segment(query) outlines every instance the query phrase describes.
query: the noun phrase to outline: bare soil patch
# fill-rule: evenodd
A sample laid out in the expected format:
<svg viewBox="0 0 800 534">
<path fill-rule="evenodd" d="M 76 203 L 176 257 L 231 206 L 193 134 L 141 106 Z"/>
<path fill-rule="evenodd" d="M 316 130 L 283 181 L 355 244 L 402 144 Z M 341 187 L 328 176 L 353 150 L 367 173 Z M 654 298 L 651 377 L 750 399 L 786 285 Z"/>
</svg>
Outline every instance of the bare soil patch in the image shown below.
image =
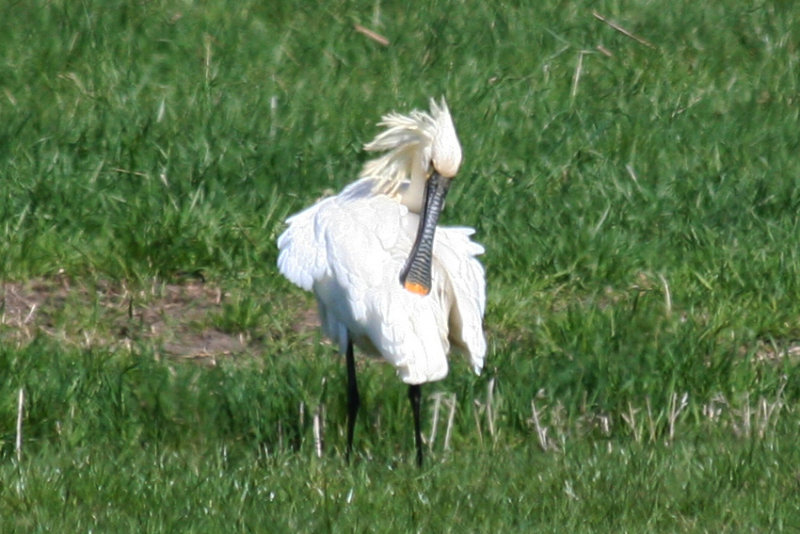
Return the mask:
<svg viewBox="0 0 800 534">
<path fill-rule="evenodd" d="M 66 278 L 57 277 L 3 283 L 0 295 L 0 343 L 25 346 L 39 336 L 46 336 L 68 345 L 84 347 L 98 346 L 130 350 L 134 345 L 152 346 L 158 355 L 194 360 L 213 365 L 220 358 L 259 353 L 263 349 L 269 334 L 255 335 L 251 332 L 228 332 L 215 326 L 215 318 L 224 312 L 224 302 L 229 295 L 216 286 L 196 281 L 185 283 L 153 283 L 149 288 L 133 290 L 121 283 L 99 282 L 91 285 L 74 282 Z M 318 326 L 315 310 L 309 309 L 302 311 L 293 323 L 295 331 L 306 331 Z"/>
</svg>

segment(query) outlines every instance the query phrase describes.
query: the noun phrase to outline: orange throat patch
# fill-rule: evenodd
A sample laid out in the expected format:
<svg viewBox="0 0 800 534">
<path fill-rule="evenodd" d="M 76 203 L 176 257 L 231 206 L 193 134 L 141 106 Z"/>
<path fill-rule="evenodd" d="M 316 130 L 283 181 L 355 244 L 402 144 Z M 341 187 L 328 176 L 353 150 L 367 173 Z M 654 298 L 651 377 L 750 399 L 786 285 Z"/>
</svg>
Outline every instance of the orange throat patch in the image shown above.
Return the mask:
<svg viewBox="0 0 800 534">
<path fill-rule="evenodd" d="M 404 284 L 404 288 L 409 291 L 416 294 L 423 296 L 427 295 L 430 292 L 430 288 L 416 282 L 406 281 Z"/>
</svg>

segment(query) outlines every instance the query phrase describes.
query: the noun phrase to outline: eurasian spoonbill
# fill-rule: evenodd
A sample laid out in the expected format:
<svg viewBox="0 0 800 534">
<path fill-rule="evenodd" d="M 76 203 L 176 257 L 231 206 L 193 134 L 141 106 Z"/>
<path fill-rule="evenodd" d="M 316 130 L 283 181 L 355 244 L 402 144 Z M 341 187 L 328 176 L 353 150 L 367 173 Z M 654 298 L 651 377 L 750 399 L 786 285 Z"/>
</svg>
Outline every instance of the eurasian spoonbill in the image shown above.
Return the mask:
<svg viewBox="0 0 800 534">
<path fill-rule="evenodd" d="M 400 378 L 408 385 L 413 415 L 418 465 L 422 465 L 423 455 L 420 421 L 421 384 L 442 379 L 449 371 L 446 357 L 452 344 L 467 356 L 474 371 L 479 374 L 484 364 L 486 344 L 482 323 L 485 305 L 484 269 L 476 257 L 484 252 L 483 247 L 469 239 L 475 230 L 464 227 L 436 227 L 446 194 L 461 164 L 461 148 L 446 102 L 430 100 L 430 113 L 415 110 L 406 116 L 395 113 L 386 114 L 378 125 L 386 128 L 363 148 L 386 153 L 365 163 L 358 180 L 344 188 L 339 194 L 324 199 L 287 219 L 288 227 L 278 239 L 280 272 L 296 285 L 315 294 L 324 333 L 336 342 L 346 358 L 348 411 L 346 459 L 350 459 L 355 421 L 360 404 L 352 345 L 393 364 Z"/>
</svg>

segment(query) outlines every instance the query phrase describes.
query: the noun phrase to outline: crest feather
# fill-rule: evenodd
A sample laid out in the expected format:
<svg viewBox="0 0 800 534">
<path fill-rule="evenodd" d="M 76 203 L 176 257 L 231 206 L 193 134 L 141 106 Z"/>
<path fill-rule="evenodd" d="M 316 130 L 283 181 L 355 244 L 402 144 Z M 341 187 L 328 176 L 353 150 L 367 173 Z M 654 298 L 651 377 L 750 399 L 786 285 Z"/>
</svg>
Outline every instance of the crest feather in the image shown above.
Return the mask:
<svg viewBox="0 0 800 534">
<path fill-rule="evenodd" d="M 364 146 L 364 150 L 372 152 L 385 151 L 385 154 L 366 162 L 360 174 L 361 178 L 370 177 L 378 180 L 378 191 L 385 194 L 393 195 L 401 185 L 417 177 L 426 176 L 430 171 L 433 144 L 438 135 L 456 136 L 450 113 L 443 97 L 439 105 L 434 99 L 430 100 L 430 113 L 413 109 L 408 116 L 393 112 L 383 116 L 378 125 L 386 128 Z"/>
</svg>

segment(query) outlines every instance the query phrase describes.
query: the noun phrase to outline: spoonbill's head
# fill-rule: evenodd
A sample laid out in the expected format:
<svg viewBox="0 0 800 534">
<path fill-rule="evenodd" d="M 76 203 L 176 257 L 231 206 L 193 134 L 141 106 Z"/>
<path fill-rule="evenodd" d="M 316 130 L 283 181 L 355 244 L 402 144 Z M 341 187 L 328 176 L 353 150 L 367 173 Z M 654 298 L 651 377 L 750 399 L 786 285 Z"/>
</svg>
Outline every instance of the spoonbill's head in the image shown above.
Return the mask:
<svg viewBox="0 0 800 534">
<path fill-rule="evenodd" d="M 393 113 L 385 115 L 379 125 L 387 127 L 363 148 L 368 151 L 380 151 L 386 153 L 365 163 L 361 177 L 373 177 L 377 182 L 376 192 L 396 196 L 413 212 L 421 213 L 426 182 L 435 173 L 450 180 L 458 173 L 462 159 L 462 152 L 450 112 L 444 98 L 439 103 L 430 99 L 430 112 L 414 110 L 408 115 Z"/>
<path fill-rule="evenodd" d="M 457 173 L 461 164 L 462 156 L 461 148 L 449 110 L 443 98 L 440 107 L 435 101 L 431 99 L 431 117 L 433 121 L 433 126 L 431 149 L 431 163 L 433 172 L 437 172 L 445 178 L 453 178 Z"/>
<path fill-rule="evenodd" d="M 431 98 L 429 113 L 414 110 L 407 116 L 394 113 L 384 116 L 380 125 L 387 128 L 364 148 L 369 151 L 387 151 L 383 155 L 366 163 L 360 175 L 376 179 L 375 193 L 396 196 L 411 212 L 420 215 L 416 238 L 399 278 L 401 283 L 408 291 L 423 296 L 430 292 L 434 237 L 439 215 L 444 205 L 444 201 L 451 182 L 460 168 L 462 157 L 461 148 L 449 110 L 443 98 L 439 104 Z"/>
</svg>

